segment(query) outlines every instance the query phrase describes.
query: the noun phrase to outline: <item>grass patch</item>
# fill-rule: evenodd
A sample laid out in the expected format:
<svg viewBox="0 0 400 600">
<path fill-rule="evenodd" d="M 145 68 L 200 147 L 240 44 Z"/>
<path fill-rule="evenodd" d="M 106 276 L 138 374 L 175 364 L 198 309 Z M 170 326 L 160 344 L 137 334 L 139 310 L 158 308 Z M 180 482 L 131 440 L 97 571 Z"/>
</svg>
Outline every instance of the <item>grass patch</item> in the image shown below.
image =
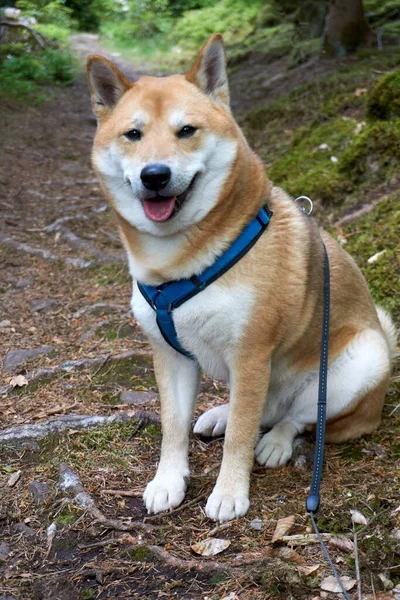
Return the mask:
<svg viewBox="0 0 400 600">
<path fill-rule="evenodd" d="M 123 266 L 116 264 L 106 264 L 108 265 L 96 266 L 91 267 L 87 270 L 94 276 L 95 281 L 98 285 L 105 286 L 115 286 L 127 284 L 131 284 L 131 278 L 127 266 Z"/>
</svg>

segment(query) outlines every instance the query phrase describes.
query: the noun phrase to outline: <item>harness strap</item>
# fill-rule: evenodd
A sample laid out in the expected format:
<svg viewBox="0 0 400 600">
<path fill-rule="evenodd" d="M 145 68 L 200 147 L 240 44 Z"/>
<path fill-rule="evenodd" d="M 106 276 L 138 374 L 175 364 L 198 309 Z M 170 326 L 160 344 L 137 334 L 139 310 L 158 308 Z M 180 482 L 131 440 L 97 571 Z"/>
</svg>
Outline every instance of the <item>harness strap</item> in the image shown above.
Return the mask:
<svg viewBox="0 0 400 600">
<path fill-rule="evenodd" d="M 173 311 L 207 287 L 227 271 L 246 254 L 257 241 L 268 225 L 272 214 L 266 203 L 260 210 L 257 215 L 225 252 L 209 267 L 200 274 L 187 279 L 178 280 L 164 283 L 158 286 L 152 286 L 141 283 L 137 283 L 140 292 L 156 313 L 156 321 L 162 335 L 169 345 L 188 358 L 195 360 L 193 356 L 182 347 L 178 339 L 172 315 Z"/>
</svg>

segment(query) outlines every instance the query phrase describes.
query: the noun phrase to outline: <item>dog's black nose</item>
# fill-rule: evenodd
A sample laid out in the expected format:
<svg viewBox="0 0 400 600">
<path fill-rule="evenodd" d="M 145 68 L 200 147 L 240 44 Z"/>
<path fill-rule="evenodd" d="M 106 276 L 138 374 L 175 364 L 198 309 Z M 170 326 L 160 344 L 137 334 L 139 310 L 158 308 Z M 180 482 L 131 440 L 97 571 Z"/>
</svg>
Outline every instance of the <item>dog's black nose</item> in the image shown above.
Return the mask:
<svg viewBox="0 0 400 600">
<path fill-rule="evenodd" d="M 148 165 L 142 169 L 140 176 L 144 186 L 148 189 L 154 191 L 158 191 L 162 189 L 167 185 L 170 180 L 171 176 L 171 169 L 166 165 L 157 163 Z"/>
</svg>

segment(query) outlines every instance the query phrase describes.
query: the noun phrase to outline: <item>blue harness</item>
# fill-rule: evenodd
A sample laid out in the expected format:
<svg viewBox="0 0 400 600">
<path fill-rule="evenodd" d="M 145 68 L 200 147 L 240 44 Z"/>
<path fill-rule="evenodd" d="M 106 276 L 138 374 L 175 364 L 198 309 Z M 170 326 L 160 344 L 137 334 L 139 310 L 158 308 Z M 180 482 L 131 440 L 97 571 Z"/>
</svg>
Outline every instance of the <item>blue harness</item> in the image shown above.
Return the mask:
<svg viewBox="0 0 400 600">
<path fill-rule="evenodd" d="M 195 360 L 193 356 L 182 347 L 178 339 L 172 315 L 174 310 L 207 287 L 227 271 L 246 254 L 257 241 L 268 225 L 272 214 L 266 203 L 257 215 L 232 244 L 211 266 L 207 268 L 199 275 L 186 279 L 168 282 L 155 286 L 146 285 L 138 282 L 139 290 L 148 303 L 156 311 L 156 321 L 162 335 L 168 344 L 180 353 L 189 358 Z"/>
</svg>

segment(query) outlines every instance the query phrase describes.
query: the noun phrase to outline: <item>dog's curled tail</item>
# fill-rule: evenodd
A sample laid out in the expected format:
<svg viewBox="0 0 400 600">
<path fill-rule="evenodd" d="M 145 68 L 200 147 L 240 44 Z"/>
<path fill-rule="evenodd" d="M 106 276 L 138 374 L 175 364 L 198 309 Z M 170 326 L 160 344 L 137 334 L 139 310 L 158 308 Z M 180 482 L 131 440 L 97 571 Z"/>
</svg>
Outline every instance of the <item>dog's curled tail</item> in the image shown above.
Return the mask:
<svg viewBox="0 0 400 600">
<path fill-rule="evenodd" d="M 389 313 L 385 311 L 382 307 L 376 305 L 376 308 L 381 327 L 385 335 L 387 342 L 391 361 L 393 361 L 397 355 L 397 333 L 396 328 Z"/>
</svg>

